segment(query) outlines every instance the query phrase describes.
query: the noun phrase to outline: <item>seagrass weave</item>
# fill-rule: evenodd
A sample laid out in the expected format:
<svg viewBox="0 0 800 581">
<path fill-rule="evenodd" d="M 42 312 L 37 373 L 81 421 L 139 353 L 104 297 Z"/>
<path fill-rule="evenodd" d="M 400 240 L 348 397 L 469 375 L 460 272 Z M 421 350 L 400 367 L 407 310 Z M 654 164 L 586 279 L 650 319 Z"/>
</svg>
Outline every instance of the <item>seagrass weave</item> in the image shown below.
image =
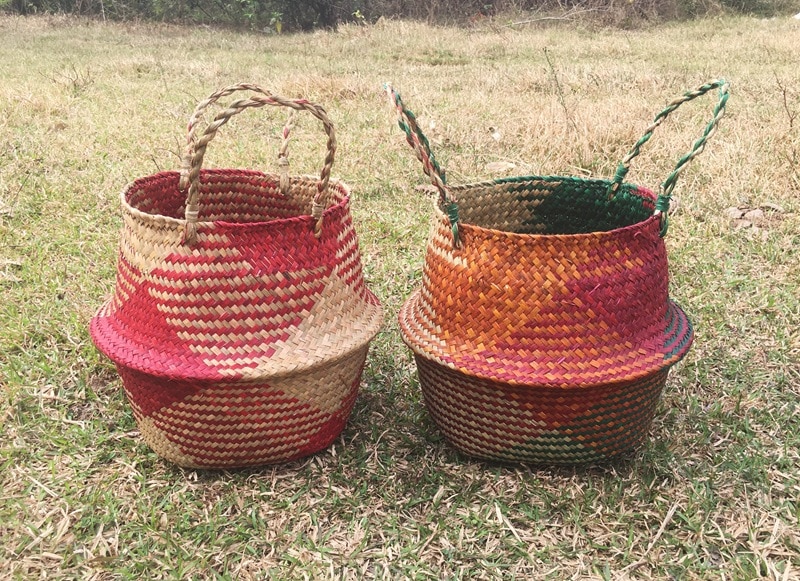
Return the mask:
<svg viewBox="0 0 800 581">
<path fill-rule="evenodd" d="M 669 299 L 667 254 L 664 243 L 670 195 L 680 171 L 704 146 L 722 117 L 728 94 L 726 82 L 717 80 L 684 95 L 660 114 L 621 164 L 612 180 L 559 176 L 523 176 L 449 187 L 423 133 L 395 90 L 387 88 L 407 139 L 439 193 L 423 269 L 422 286 L 403 305 L 398 316 L 403 338 L 414 354 L 426 407 L 448 441 L 465 454 L 492 460 L 565 464 L 606 461 L 643 444 L 671 366 L 687 353 L 694 334 L 684 311 Z M 623 181 L 632 160 L 660 122 L 677 106 L 717 87 L 721 96 L 703 136 L 669 176 L 659 196 L 645 188 Z"/>
<path fill-rule="evenodd" d="M 336 145 L 333 126 L 321 106 L 299 99 L 284 99 L 254 85 L 240 84 L 220 90 L 201 103 L 190 120 L 183 171 L 160 173 L 135 180 L 122 194 L 123 221 L 114 294 L 91 321 L 90 329 L 95 345 L 115 362 L 144 440 L 160 455 L 182 466 L 214 468 L 258 465 L 300 458 L 327 447 L 342 432 L 354 403 L 369 343 L 382 322 L 381 306 L 364 282 L 358 243 L 350 212 L 350 190 L 343 182 L 329 178 Z M 285 130 L 281 175 L 243 169 L 201 169 L 205 150 L 219 128 L 238 112 L 268 105 L 309 112 L 321 121 L 328 137 L 326 159 L 320 176 L 289 176 L 285 165 L 289 126 Z M 228 104 L 200 134 L 198 124 L 209 105 L 239 90 L 255 94 Z"/>
</svg>

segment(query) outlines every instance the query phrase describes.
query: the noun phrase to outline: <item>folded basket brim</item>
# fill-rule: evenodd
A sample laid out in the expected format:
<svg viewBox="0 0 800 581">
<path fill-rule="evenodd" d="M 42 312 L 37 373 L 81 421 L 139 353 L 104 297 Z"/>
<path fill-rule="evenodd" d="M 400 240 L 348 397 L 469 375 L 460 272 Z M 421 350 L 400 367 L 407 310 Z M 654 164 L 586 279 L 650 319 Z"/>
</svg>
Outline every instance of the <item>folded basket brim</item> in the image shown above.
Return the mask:
<svg viewBox="0 0 800 581">
<path fill-rule="evenodd" d="M 403 340 L 415 354 L 465 374 L 483 379 L 511 384 L 543 387 L 580 388 L 636 380 L 668 368 L 681 359 L 689 349 L 693 339 L 693 329 L 683 309 L 670 299 L 660 326 L 655 329 L 643 328 L 635 335 L 622 338 L 616 333 L 609 334 L 598 348 L 596 339 L 583 341 L 573 336 L 567 349 L 544 340 L 534 345 L 519 338 L 490 344 L 476 343 L 465 337 L 441 336 L 425 314 L 425 302 L 421 290 L 415 292 L 401 308 L 399 319 Z"/>
</svg>

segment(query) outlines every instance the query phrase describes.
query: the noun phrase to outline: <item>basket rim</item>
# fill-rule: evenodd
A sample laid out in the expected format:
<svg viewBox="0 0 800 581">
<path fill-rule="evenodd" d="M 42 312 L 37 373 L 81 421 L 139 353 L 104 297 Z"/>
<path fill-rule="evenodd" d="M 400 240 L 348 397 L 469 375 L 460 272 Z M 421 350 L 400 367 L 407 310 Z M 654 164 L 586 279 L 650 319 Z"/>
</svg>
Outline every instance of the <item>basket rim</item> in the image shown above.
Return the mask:
<svg viewBox="0 0 800 581">
<path fill-rule="evenodd" d="M 183 227 L 187 224 L 186 218 L 177 218 L 161 214 L 156 214 L 143 211 L 131 205 L 127 198 L 129 193 L 149 180 L 158 179 L 180 179 L 181 172 L 176 170 L 168 170 L 137 178 L 125 186 L 119 195 L 122 210 L 140 220 L 160 224 L 166 224 Z M 315 218 L 309 213 L 283 218 L 277 218 L 267 221 L 241 222 L 217 220 L 197 220 L 197 226 L 216 224 L 234 225 L 238 227 L 255 227 L 267 224 L 273 225 L 286 224 Z M 253 169 L 225 168 L 201 169 L 201 178 L 205 175 L 230 175 L 234 172 L 242 176 L 248 176 L 269 179 L 278 183 L 281 175 Z M 331 177 L 328 185 L 329 191 L 333 189 L 339 190 L 342 195 L 336 203 L 330 203 L 325 209 L 322 215 L 326 215 L 348 204 L 351 198 L 351 187 L 339 179 Z M 290 176 L 290 179 L 306 181 L 312 183 L 319 183 L 319 177 L 307 174 Z"/>
<path fill-rule="evenodd" d="M 539 181 L 548 182 L 565 181 L 593 183 L 607 186 L 613 183 L 612 179 L 600 177 L 583 176 L 550 174 L 524 174 L 526 175 L 505 176 L 496 178 L 458 184 L 447 184 L 448 190 L 461 190 L 474 187 L 479 185 L 490 184 L 510 183 L 528 181 Z M 656 197 L 653 191 L 646 187 L 629 182 L 623 182 L 619 188 L 627 188 L 631 191 L 639 191 L 645 193 L 655 201 Z"/>
<path fill-rule="evenodd" d="M 205 373 L 174 373 L 174 366 L 169 364 L 170 358 L 162 352 L 155 353 L 147 346 L 110 332 L 110 321 L 113 317 L 113 297 L 107 300 L 100 308 L 90 322 L 90 334 L 96 347 L 116 365 L 155 377 L 171 380 L 222 383 L 242 383 L 247 384 L 272 379 L 276 379 L 300 375 L 328 365 L 333 365 L 351 356 L 359 350 L 366 348 L 379 331 L 383 321 L 383 312 L 375 296 L 369 289 L 365 289 L 374 300 L 374 304 L 368 302 L 362 319 L 371 323 L 361 339 L 352 343 L 349 348 L 340 350 L 330 357 L 317 358 L 300 365 L 286 366 L 273 373 L 242 373 L 235 375 L 228 373 L 220 373 L 217 369 L 203 365 L 200 357 L 195 359 L 195 369 Z M 113 353 L 109 348 L 112 344 L 118 345 L 122 342 L 128 343 L 133 349 L 124 350 L 121 357 L 119 350 Z M 149 367 L 138 362 L 147 361 L 151 363 Z"/>
<path fill-rule="evenodd" d="M 520 233 L 483 226 L 462 220 L 458 222 L 460 228 L 472 229 L 485 232 L 500 233 L 511 239 L 571 239 L 583 237 L 613 236 L 632 229 L 641 227 L 651 221 L 661 219 L 655 213 L 651 213 L 648 217 L 628 225 L 610 229 L 587 232 L 560 234 L 562 233 Z M 502 184 L 529 181 L 540 181 L 551 182 L 568 180 L 588 182 L 606 185 L 612 183 L 610 179 L 598 178 L 585 178 L 573 176 L 541 175 L 527 175 L 525 176 L 514 176 L 450 186 L 447 188 L 456 193 L 460 193 L 481 187 L 487 187 Z M 621 187 L 651 203 L 654 209 L 657 197 L 653 191 L 646 187 L 626 182 Z M 439 195 L 430 198 L 438 219 L 443 219 L 449 222 L 448 214 L 442 207 L 443 202 Z M 464 200 L 459 198 L 459 206 L 464 205 Z"/>
</svg>

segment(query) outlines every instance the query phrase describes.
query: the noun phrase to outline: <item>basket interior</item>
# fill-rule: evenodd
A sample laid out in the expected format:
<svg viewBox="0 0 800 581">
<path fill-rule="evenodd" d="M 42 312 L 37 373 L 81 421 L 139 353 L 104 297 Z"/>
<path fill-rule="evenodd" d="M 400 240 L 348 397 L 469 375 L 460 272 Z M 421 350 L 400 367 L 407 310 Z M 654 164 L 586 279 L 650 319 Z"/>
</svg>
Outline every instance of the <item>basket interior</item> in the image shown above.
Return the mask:
<svg viewBox="0 0 800 581">
<path fill-rule="evenodd" d="M 609 198 L 608 192 L 609 180 L 557 176 L 528 176 L 501 179 L 491 182 L 450 187 L 452 192 L 458 199 L 460 221 L 485 228 L 520 234 L 575 234 L 608 231 L 636 224 L 645 220 L 653 214 L 655 197 L 649 190 L 629 184 L 623 184 L 613 198 Z"/>
<path fill-rule="evenodd" d="M 279 186 L 279 176 L 250 170 L 202 170 L 200 180 L 199 221 L 220 221 L 240 223 L 263 222 L 308 215 L 311 211 L 313 199 L 317 192 L 318 180 L 311 178 L 292 176 L 287 194 L 282 193 Z M 179 219 L 184 219 L 186 193 L 179 190 L 179 174 L 175 172 L 166 172 L 135 181 L 125 193 L 125 199 L 130 206 L 147 214 L 164 216 Z M 348 194 L 341 182 L 329 182 L 327 207 L 340 203 Z"/>
</svg>

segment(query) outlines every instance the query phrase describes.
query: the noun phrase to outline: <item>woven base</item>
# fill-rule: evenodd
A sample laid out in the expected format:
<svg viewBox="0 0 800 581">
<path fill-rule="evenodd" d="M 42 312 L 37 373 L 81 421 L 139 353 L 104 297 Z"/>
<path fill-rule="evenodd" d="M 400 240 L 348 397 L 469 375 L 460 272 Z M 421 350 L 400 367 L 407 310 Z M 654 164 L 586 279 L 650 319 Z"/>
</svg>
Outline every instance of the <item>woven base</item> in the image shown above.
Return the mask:
<svg viewBox="0 0 800 581">
<path fill-rule="evenodd" d="M 645 440 L 667 377 L 668 369 L 631 382 L 572 389 L 548 388 L 498 383 L 462 373 L 415 355 L 421 385 L 426 405 L 436 424 L 453 447 L 469 456 L 496 461 L 520 461 L 549 464 L 575 464 L 609 460 L 639 447 Z"/>
<path fill-rule="evenodd" d="M 295 460 L 327 448 L 342 432 L 354 405 L 367 352 L 366 346 L 335 363 L 315 368 L 296 375 L 273 379 L 268 383 L 229 383 L 178 381 L 157 377 L 117 366 L 143 439 L 159 455 L 181 466 L 195 468 L 224 468 L 253 466 Z"/>
</svg>

